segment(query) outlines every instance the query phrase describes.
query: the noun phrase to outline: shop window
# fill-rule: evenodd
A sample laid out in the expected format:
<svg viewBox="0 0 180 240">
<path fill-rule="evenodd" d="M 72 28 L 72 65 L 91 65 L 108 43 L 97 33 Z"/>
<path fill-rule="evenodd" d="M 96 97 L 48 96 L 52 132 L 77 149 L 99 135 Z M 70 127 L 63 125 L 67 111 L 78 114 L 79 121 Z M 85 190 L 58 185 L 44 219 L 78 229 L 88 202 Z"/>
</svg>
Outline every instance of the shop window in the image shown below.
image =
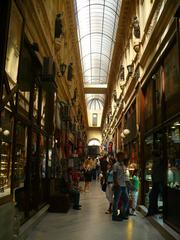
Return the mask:
<svg viewBox="0 0 180 240">
<path fill-rule="evenodd" d="M 0 198 L 2 197 L 10 194 L 11 178 L 11 173 L 12 161 L 11 163 L 12 156 L 11 152 L 12 144 L 12 130 L 13 124 L 12 113 L 6 109 L 0 113 Z"/>
<path fill-rule="evenodd" d="M 42 98 L 41 113 L 41 124 L 44 128 L 45 124 L 45 111 L 46 97 L 46 93 L 44 89 L 42 89 Z M 59 112 L 59 116 L 60 118 L 60 114 Z"/>
<path fill-rule="evenodd" d="M 39 93 L 39 89 L 37 84 L 35 84 L 33 96 L 33 116 L 36 120 L 38 116 L 38 105 Z"/>
<path fill-rule="evenodd" d="M 27 128 L 20 122 L 17 123 L 16 132 L 16 154 L 14 170 L 14 180 L 13 178 L 14 183 L 13 186 L 17 188 L 18 187 L 22 187 L 24 186 L 25 174 L 26 156 L 27 144 Z"/>
<path fill-rule="evenodd" d="M 168 187 L 180 190 L 180 119 L 179 119 L 176 121 L 168 127 L 166 137 L 167 135 L 167 150 L 168 164 L 167 183 Z"/>
<path fill-rule="evenodd" d="M 32 134 L 32 140 L 31 155 L 32 153 L 31 157 L 32 155 L 31 164 L 31 175 L 34 182 L 36 174 L 37 168 L 36 170 L 37 166 L 38 157 L 37 146 L 37 133 L 33 131 Z"/>
<path fill-rule="evenodd" d="M 44 178 L 46 177 L 46 172 L 47 174 L 46 167 L 46 137 L 42 135 L 41 134 L 40 141 L 40 159 L 41 173 L 41 177 Z M 50 153 L 49 151 L 49 155 L 50 157 Z"/>
<path fill-rule="evenodd" d="M 48 176 L 54 177 L 54 175 L 52 171 L 51 172 L 52 166 L 53 162 L 54 164 L 53 159 L 54 161 L 56 160 L 52 158 L 54 157 L 54 151 L 53 153 L 54 149 L 53 150 L 51 144 L 48 149 Z"/>
<path fill-rule="evenodd" d="M 162 141 L 162 132 L 158 132 L 145 138 L 144 156 L 145 158 L 145 180 L 144 185 L 145 183 L 145 204 L 147 208 L 149 205 L 149 194 L 152 188 L 152 173 L 153 161 L 157 160 L 155 159 L 153 159 L 153 157 L 152 150 L 157 149 L 155 150 L 159 151 L 161 159 L 160 165 L 158 165 L 158 167 L 162 167 L 162 169 L 159 170 L 162 170 L 162 172 L 164 162 L 163 164 Z M 163 194 L 159 194 L 158 199 L 158 207 L 161 208 L 163 204 L 162 195 Z"/>
<path fill-rule="evenodd" d="M 93 126 L 97 126 L 97 113 L 93 113 L 92 118 L 92 124 Z"/>
<path fill-rule="evenodd" d="M 146 137 L 145 141 L 144 150 L 144 157 L 146 162 L 145 163 L 145 204 L 147 208 L 149 204 L 149 194 L 151 190 L 152 186 L 152 176 L 151 178 L 152 170 L 152 157 L 153 141 L 153 135 Z"/>
<path fill-rule="evenodd" d="M 5 69 L 10 79 L 10 87 L 12 88 L 17 81 L 18 68 L 19 62 L 20 49 L 21 37 L 23 23 L 23 19 L 17 7 L 14 2 L 13 0 L 12 2 L 11 15 L 10 19 L 9 30 L 7 47 L 6 60 Z"/>
</svg>

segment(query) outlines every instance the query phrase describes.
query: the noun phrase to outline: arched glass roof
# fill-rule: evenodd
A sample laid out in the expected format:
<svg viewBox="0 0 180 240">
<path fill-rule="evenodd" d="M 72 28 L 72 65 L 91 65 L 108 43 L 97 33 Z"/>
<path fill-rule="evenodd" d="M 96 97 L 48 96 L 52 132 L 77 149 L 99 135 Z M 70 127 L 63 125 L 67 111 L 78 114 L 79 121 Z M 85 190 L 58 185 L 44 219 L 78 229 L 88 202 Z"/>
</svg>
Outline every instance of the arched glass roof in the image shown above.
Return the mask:
<svg viewBox="0 0 180 240">
<path fill-rule="evenodd" d="M 86 94 L 86 98 L 87 108 L 90 110 L 102 110 L 104 106 L 104 94 Z"/>
<path fill-rule="evenodd" d="M 121 0 L 75 0 L 77 22 L 78 28 L 79 46 L 80 44 L 81 57 L 84 79 L 84 83 L 92 84 L 107 83 L 108 76 L 110 67 L 114 44 L 117 28 L 120 10 Z"/>
<path fill-rule="evenodd" d="M 107 84 L 110 69 L 111 65 L 111 62 L 119 19 L 121 4 L 122 0 L 74 0 L 75 6 L 75 11 L 77 26 L 79 44 L 84 84 L 92 85 L 101 84 Z M 86 94 L 86 98 L 87 110 L 97 110 L 97 108 L 103 111 L 104 103 L 105 99 L 105 95 L 100 96 L 90 93 L 92 94 Z"/>
</svg>

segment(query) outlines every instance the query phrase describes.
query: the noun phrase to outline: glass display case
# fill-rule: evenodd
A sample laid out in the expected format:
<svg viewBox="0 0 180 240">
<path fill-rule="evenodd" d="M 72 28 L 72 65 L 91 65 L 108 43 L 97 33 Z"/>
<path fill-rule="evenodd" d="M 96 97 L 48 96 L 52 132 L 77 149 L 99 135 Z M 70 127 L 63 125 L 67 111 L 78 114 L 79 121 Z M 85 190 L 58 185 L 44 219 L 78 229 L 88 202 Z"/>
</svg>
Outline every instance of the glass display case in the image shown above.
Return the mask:
<svg viewBox="0 0 180 240">
<path fill-rule="evenodd" d="M 42 99 L 41 114 L 41 123 L 43 129 L 45 125 L 45 111 L 46 97 L 46 93 L 43 88 L 42 93 Z"/>
<path fill-rule="evenodd" d="M 16 156 L 14 170 L 14 186 L 17 187 L 22 187 L 24 186 L 25 174 L 25 168 L 26 160 L 27 138 L 27 130 L 25 126 L 20 122 L 18 122 L 16 130 Z"/>
<path fill-rule="evenodd" d="M 33 103 L 33 116 L 36 120 L 37 119 L 38 113 L 38 105 L 39 93 L 39 89 L 37 84 L 36 83 L 34 88 Z"/>
<path fill-rule="evenodd" d="M 5 110 L 1 112 L 0 117 L 0 197 L 2 197 L 10 194 L 11 178 L 11 169 L 12 165 L 11 158 L 12 135 L 12 125 L 13 121 L 11 116 L 11 112 L 6 109 Z"/>
<path fill-rule="evenodd" d="M 145 181 L 145 206 L 148 207 L 149 203 L 149 194 L 152 188 L 152 179 L 151 175 L 152 171 L 152 157 L 153 141 L 153 135 L 149 135 L 151 136 L 146 137 L 145 142 L 145 149 L 144 147 L 145 151 L 145 177 L 144 175 Z"/>
<path fill-rule="evenodd" d="M 165 222 L 172 226 L 174 228 L 179 232 L 180 232 L 180 223 L 179 219 L 180 213 L 180 204 L 179 206 L 180 198 L 180 118 L 167 127 L 166 137 L 167 143 L 167 158 L 168 162 L 167 175 L 166 204 L 166 209 Z"/>
<path fill-rule="evenodd" d="M 161 156 L 162 156 L 162 132 L 157 132 L 153 134 L 147 137 L 146 136 L 145 143 L 145 206 L 148 207 L 149 205 L 149 194 L 152 188 L 152 175 L 153 161 L 156 161 L 153 157 L 152 151 L 154 148 L 158 150 L 159 150 Z M 163 205 L 163 201 L 162 194 L 159 194 L 158 199 L 158 208 L 162 208 Z M 163 158 L 161 157 L 161 163 L 160 165 L 163 169 Z"/>
<path fill-rule="evenodd" d="M 10 176 L 11 168 L 9 158 L 10 158 L 9 153 L 9 149 L 11 145 L 7 142 L 2 141 L 1 144 L 0 165 L 0 193 L 6 193 L 10 193 Z M 0 194 L 1 197 L 2 194 Z"/>
<path fill-rule="evenodd" d="M 41 172 L 41 177 L 44 178 L 46 177 L 46 166 L 47 168 L 46 163 L 46 137 L 42 135 L 41 134 L 40 143 L 40 156 Z M 50 155 L 50 153 L 47 154 Z"/>
<path fill-rule="evenodd" d="M 168 163 L 167 182 L 168 187 L 176 189 L 176 190 L 180 190 L 180 118 L 178 122 L 178 120 L 168 127 L 167 132 L 167 151 Z"/>
</svg>

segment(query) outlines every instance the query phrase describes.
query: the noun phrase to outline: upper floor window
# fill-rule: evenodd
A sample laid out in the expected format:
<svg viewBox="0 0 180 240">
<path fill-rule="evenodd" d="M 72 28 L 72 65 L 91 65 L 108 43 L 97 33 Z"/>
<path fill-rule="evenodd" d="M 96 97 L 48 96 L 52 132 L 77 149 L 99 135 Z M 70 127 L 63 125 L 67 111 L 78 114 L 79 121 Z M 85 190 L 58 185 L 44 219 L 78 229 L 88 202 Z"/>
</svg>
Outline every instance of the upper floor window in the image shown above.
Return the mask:
<svg viewBox="0 0 180 240">
<path fill-rule="evenodd" d="M 92 118 L 92 124 L 93 126 L 97 126 L 97 113 L 93 113 Z"/>
</svg>

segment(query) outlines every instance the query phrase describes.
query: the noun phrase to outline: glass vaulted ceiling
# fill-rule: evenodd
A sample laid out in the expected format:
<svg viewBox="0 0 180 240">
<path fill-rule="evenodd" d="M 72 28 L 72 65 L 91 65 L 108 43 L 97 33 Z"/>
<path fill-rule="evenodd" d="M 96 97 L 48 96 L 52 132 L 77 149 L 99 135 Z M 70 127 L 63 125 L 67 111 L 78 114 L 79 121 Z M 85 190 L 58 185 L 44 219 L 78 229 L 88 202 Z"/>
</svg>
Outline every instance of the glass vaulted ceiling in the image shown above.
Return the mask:
<svg viewBox="0 0 180 240">
<path fill-rule="evenodd" d="M 119 17 L 121 2 L 121 0 L 74 0 L 75 2 L 76 15 L 78 34 L 79 43 L 84 82 L 84 86 L 86 84 L 95 86 L 97 84 L 107 84 L 113 51 Z M 87 108 L 88 107 L 89 99 L 94 98 L 94 94 L 88 94 Z M 100 104 L 103 107 L 102 98 L 99 98 Z M 95 100 L 94 103 L 98 103 Z M 97 101 L 97 95 L 96 98 Z"/>
</svg>

